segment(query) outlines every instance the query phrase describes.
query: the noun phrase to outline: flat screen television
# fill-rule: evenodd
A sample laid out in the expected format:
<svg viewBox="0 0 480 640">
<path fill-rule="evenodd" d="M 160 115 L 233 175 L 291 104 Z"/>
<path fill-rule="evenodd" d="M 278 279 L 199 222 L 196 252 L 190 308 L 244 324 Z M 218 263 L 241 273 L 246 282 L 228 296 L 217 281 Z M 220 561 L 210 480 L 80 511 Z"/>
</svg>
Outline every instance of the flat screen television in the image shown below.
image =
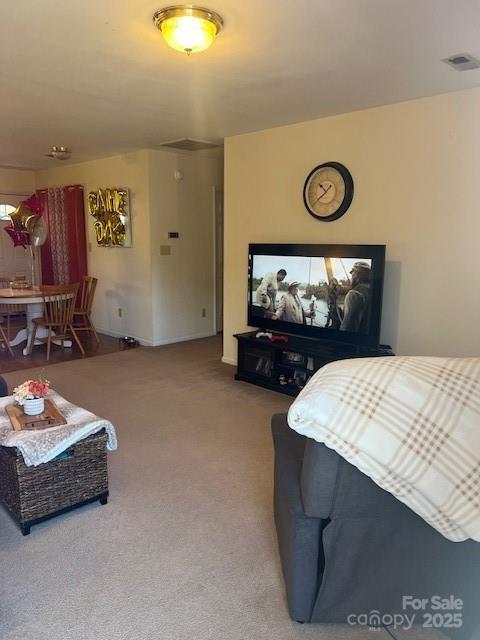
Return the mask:
<svg viewBox="0 0 480 640">
<path fill-rule="evenodd" d="M 375 345 L 379 343 L 386 245 L 291 244 L 249 244 L 248 325 L 262 329 L 317 338 L 328 339 L 361 345 Z"/>
</svg>

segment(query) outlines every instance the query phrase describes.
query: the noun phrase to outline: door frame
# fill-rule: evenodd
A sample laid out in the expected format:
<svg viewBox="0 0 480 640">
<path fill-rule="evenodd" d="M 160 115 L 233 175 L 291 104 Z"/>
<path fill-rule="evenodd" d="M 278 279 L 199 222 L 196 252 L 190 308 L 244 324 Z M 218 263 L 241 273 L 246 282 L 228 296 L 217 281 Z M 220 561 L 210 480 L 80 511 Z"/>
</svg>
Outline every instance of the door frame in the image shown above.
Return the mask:
<svg viewBox="0 0 480 640">
<path fill-rule="evenodd" d="M 218 331 L 217 320 L 217 200 L 220 196 L 223 201 L 224 191 L 223 186 L 219 185 L 212 186 L 213 232 L 213 306 L 212 310 L 213 326 L 214 335 L 216 335 Z M 222 215 L 224 218 L 223 205 L 222 207 Z M 222 331 L 223 329 L 223 321 L 222 323 Z M 224 229 L 223 224 L 222 225 L 222 229 Z M 223 308 L 222 310 L 222 316 L 223 314 Z"/>
</svg>

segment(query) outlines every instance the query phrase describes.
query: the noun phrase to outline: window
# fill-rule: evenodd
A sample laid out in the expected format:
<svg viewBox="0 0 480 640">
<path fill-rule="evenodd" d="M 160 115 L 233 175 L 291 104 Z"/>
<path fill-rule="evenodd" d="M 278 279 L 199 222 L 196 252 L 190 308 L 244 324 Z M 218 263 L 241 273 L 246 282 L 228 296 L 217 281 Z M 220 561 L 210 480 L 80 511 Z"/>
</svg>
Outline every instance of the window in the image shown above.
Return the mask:
<svg viewBox="0 0 480 640">
<path fill-rule="evenodd" d="M 16 207 L 9 204 L 0 204 L 0 220 L 3 220 L 10 221 L 10 219 L 9 215 L 14 211 L 15 211 Z"/>
</svg>

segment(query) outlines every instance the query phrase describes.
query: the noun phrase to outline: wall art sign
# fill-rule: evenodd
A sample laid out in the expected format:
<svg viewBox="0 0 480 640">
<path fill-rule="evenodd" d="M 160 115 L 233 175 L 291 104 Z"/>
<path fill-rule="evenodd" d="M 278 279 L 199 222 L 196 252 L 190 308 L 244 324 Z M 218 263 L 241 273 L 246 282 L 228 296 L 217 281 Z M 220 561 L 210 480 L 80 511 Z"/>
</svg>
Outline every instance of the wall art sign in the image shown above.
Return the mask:
<svg viewBox="0 0 480 640">
<path fill-rule="evenodd" d="M 90 215 L 95 219 L 94 225 L 94 229 L 98 246 L 107 247 L 131 247 L 131 221 L 128 189 L 114 188 L 100 188 L 95 191 L 88 193 L 88 207 Z"/>
</svg>

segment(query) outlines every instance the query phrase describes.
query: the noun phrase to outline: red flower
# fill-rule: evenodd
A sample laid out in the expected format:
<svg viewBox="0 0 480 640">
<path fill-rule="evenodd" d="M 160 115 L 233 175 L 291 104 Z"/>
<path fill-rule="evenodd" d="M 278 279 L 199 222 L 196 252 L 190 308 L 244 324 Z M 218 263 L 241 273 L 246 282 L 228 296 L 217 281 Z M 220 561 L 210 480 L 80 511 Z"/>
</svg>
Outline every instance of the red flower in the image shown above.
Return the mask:
<svg viewBox="0 0 480 640">
<path fill-rule="evenodd" d="M 49 382 L 42 380 L 33 380 L 29 382 L 29 392 L 33 394 L 37 398 L 45 397 L 47 395 L 49 388 Z"/>
</svg>

